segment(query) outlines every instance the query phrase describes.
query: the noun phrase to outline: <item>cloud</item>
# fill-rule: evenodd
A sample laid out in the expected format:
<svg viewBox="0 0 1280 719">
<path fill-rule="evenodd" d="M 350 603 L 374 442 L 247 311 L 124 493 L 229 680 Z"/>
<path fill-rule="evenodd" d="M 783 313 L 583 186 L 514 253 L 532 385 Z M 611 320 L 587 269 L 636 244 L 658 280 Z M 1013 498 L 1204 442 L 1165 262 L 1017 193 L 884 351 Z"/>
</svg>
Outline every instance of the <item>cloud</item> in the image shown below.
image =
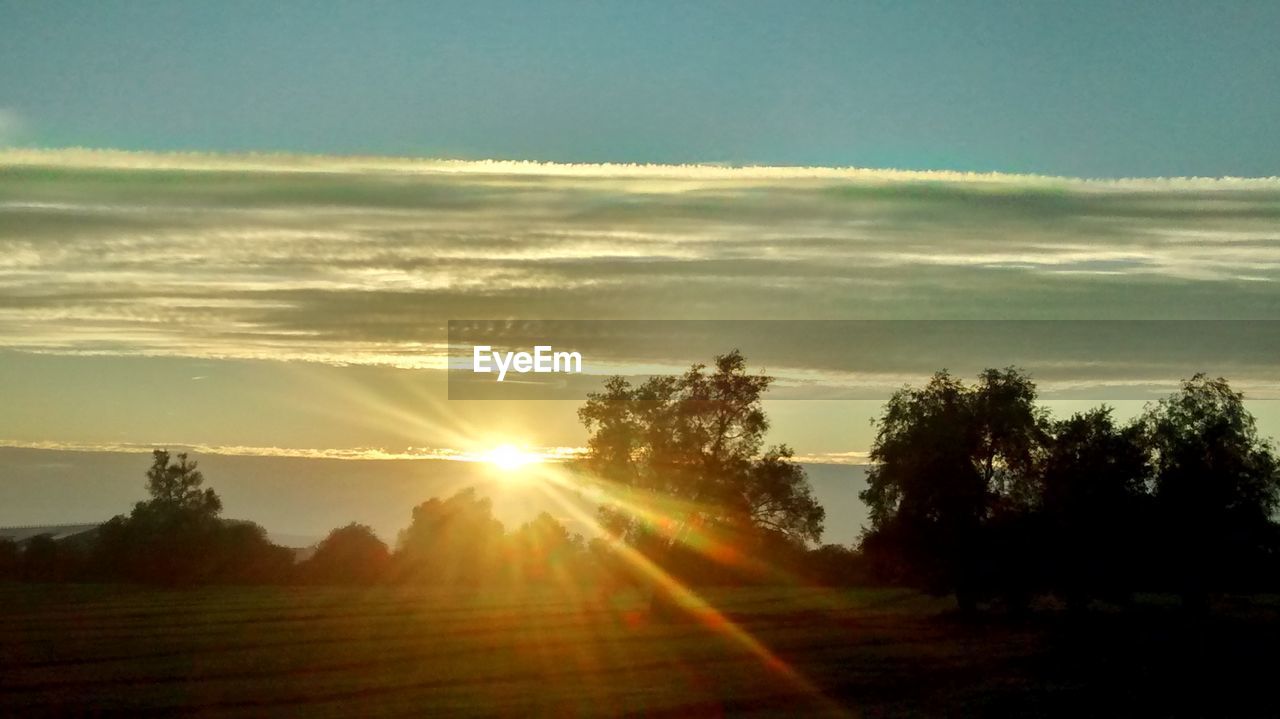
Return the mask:
<svg viewBox="0 0 1280 719">
<path fill-rule="evenodd" d="M 287 458 L 380 461 L 394 460 L 408 461 L 425 460 L 473 462 L 488 462 L 486 454 L 450 448 L 409 447 L 397 450 L 382 448 L 297 448 L 157 442 L 148 443 L 130 442 L 98 442 L 30 441 L 0 439 L 0 447 L 10 448 L 81 452 L 148 453 L 157 448 L 165 448 L 175 452 L 186 451 L 194 453 L 227 456 L 280 457 Z M 587 450 L 579 447 L 541 447 L 525 449 L 526 453 L 548 462 L 564 462 L 582 454 Z"/>
<path fill-rule="evenodd" d="M 1182 178 L 1099 181 L 1014 175 L 818 168 L 593 165 L 368 158 L 13 150 L 0 156 L 0 348 L 41 353 L 229 358 L 441 368 L 445 350 L 445 322 L 450 318 L 765 319 L 1202 319 L 1275 317 L 1280 276 L 1279 180 Z M 789 363 L 791 369 L 830 370 L 830 363 Z M 902 367 L 875 368 L 898 382 Z"/>
<path fill-rule="evenodd" d="M 867 465 L 871 464 L 869 451 L 849 451 L 847 452 L 835 452 L 800 454 L 793 456 L 794 461 L 804 464 L 821 464 L 850 466 Z"/>
<path fill-rule="evenodd" d="M 332 156 L 277 153 L 226 154 L 191 152 L 160 153 L 103 149 L 69 148 L 10 151 L 0 155 L 3 164 L 51 167 L 148 170 L 373 174 L 506 176 L 557 178 L 739 182 L 823 180 L 851 181 L 870 184 L 927 183 L 961 183 L 1016 187 L 1072 187 L 1105 190 L 1169 190 L 1192 191 L 1212 189 L 1277 188 L 1280 178 L 1198 177 L 1094 179 L 992 172 L 927 171 L 872 168 L 801 166 L 739 166 L 716 164 L 565 163 L 504 160 L 470 160 L 369 156 Z M 648 185 L 650 191 L 664 186 Z"/>
</svg>

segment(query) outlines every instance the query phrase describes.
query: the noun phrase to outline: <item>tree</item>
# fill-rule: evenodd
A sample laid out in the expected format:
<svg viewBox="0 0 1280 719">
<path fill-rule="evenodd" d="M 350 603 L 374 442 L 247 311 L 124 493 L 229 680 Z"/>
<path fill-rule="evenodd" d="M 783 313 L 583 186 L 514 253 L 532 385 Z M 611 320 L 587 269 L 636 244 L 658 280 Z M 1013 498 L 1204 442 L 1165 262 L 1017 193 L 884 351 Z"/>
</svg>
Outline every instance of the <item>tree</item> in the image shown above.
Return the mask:
<svg viewBox="0 0 1280 719">
<path fill-rule="evenodd" d="M 760 400 L 773 378 L 747 373 L 745 360 L 737 350 L 715 358 L 713 371 L 698 363 L 681 376 L 657 376 L 635 386 L 621 376 L 609 379 L 600 392 L 590 394 L 578 417 L 590 433 L 583 467 L 615 496 L 600 511 L 601 523 L 621 541 L 625 541 L 660 564 L 670 561 L 679 547 L 696 547 L 701 539 L 715 537 L 718 545 L 730 540 L 746 553 L 776 537 L 799 545 L 818 541 L 825 513 L 814 497 L 802 467 L 795 463 L 787 446 L 763 447 L 769 424 Z"/>
<path fill-rule="evenodd" d="M 1004 369 L 986 369 L 980 374 L 978 382 L 972 389 L 973 416 L 978 444 L 975 459 L 980 468 L 985 485 L 1003 505 L 1000 509 L 1022 511 L 1034 506 L 1039 494 L 1035 469 L 1038 453 L 1044 442 L 1048 424 L 1048 412 L 1036 405 L 1037 393 L 1035 385 L 1029 377 L 1016 368 L 1009 367 Z"/>
<path fill-rule="evenodd" d="M 1251 563 L 1266 551 L 1267 538 L 1273 536 L 1271 519 L 1280 497 L 1280 471 L 1273 446 L 1258 436 L 1253 415 L 1245 408 L 1243 394 L 1233 391 L 1224 378 L 1212 379 L 1201 373 L 1183 382 L 1180 392 L 1149 407 L 1143 418 L 1154 462 L 1155 497 L 1161 521 L 1163 545 L 1172 551 L 1166 565 L 1178 575 L 1184 598 L 1191 608 L 1204 609 L 1210 589 L 1243 580 Z"/>
<path fill-rule="evenodd" d="M 187 453 L 178 453 L 176 462 L 171 462 L 169 451 L 158 449 L 153 451 L 153 463 L 147 474 L 147 485 L 151 498 L 147 504 L 154 510 L 173 512 L 188 512 L 210 517 L 218 515 L 222 508 L 221 500 L 212 489 L 201 489 L 204 479 L 195 461 L 189 461 Z"/>
<path fill-rule="evenodd" d="M 41 534 L 27 540 L 23 545 L 21 577 L 26 581 L 41 582 L 59 582 L 74 579 L 78 573 L 81 557 L 74 547 L 64 544 L 48 534 Z"/>
<path fill-rule="evenodd" d="M 353 522 L 343 527 L 332 530 L 318 545 L 315 552 L 300 568 L 301 576 L 307 581 L 319 583 L 369 585 L 384 580 L 387 576 L 391 558 L 389 547 L 380 540 L 369 526 Z"/>
<path fill-rule="evenodd" d="M 995 580 L 1006 581 L 1025 575 L 1012 565 L 1027 559 L 1007 550 L 1024 546 L 1019 540 L 1037 492 L 1033 469 L 1047 420 L 1044 411 L 1035 405 L 1035 384 L 1017 369 L 985 370 L 973 387 L 943 371 L 935 374 L 923 388 L 906 387 L 893 394 L 876 423 L 878 430 L 870 455 L 874 465 L 868 473 L 868 486 L 859 496 L 869 506 L 872 529 L 864 538 L 863 549 L 876 553 L 893 552 L 902 564 L 899 579 L 937 591 L 954 591 L 962 610 L 973 610 L 981 585 Z M 998 527 L 1003 541 L 989 542 L 992 527 Z"/>
<path fill-rule="evenodd" d="M 561 522 L 546 512 L 541 512 L 537 517 L 521 526 L 507 539 L 510 549 L 509 566 L 518 580 L 528 582 L 542 582 L 550 580 L 581 582 L 584 578 L 582 572 L 585 553 L 585 544 L 581 535 L 571 534 Z"/>
<path fill-rule="evenodd" d="M 848 546 L 837 544 L 826 544 L 806 552 L 803 560 L 804 570 L 804 579 L 811 583 L 823 586 L 853 586 L 868 583 L 866 562 L 863 554 Z"/>
<path fill-rule="evenodd" d="M 413 508 L 411 525 L 400 533 L 395 557 L 398 574 L 405 579 L 447 585 L 456 584 L 473 585 L 495 579 L 504 531 L 502 524 L 493 517 L 490 499 L 478 496 L 473 488 L 467 488 L 444 500 L 433 498 Z"/>
<path fill-rule="evenodd" d="M 8 581 L 20 579 L 22 575 L 22 554 L 18 544 L 12 539 L 8 537 L 0 537 L 0 581 Z"/>
<path fill-rule="evenodd" d="M 152 465 L 146 474 L 150 499 L 136 503 L 131 513 L 114 517 L 99 529 L 92 566 L 101 579 L 123 578 L 142 582 L 180 585 L 213 582 L 258 582 L 284 579 L 292 567 L 292 553 L 269 543 L 264 528 L 249 522 L 232 522 L 219 519 L 221 500 L 212 489 L 202 487 L 204 479 L 195 462 L 180 453 L 174 462 L 166 450 L 154 450 Z"/>
<path fill-rule="evenodd" d="M 1079 609 L 1093 596 L 1127 599 L 1139 570 L 1142 538 L 1146 535 L 1149 514 L 1147 484 L 1150 468 L 1140 423 L 1117 427 L 1110 408 L 1102 407 L 1054 423 L 1041 468 L 1042 497 L 1041 504 L 1049 546 L 1047 560 L 1051 567 L 1054 587 L 1064 595 L 1070 607 Z"/>
<path fill-rule="evenodd" d="M 255 522 L 223 520 L 216 527 L 210 537 L 212 546 L 207 551 L 207 565 L 201 581 L 246 584 L 280 583 L 290 580 L 294 570 L 294 552 L 290 549 L 275 545 L 269 539 L 265 528 Z"/>
</svg>

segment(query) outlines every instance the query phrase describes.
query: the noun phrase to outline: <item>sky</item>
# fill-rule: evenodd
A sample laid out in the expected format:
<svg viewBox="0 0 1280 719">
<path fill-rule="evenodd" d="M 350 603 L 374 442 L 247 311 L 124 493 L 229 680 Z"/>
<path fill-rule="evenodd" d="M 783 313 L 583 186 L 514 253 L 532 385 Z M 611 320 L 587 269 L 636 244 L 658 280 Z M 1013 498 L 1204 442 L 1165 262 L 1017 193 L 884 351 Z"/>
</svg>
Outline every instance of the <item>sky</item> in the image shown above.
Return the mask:
<svg viewBox="0 0 1280 719">
<path fill-rule="evenodd" d="M 1198 370 L 1226 375 L 1251 397 L 1265 433 L 1280 434 L 1278 308 L 1280 179 L 1085 181 L 1029 176 L 796 169 L 451 162 L 401 159 L 11 150 L 0 153 L 0 389 L 9 410 L 0 415 L 0 445 L 59 456 L 32 464 L 29 454 L 0 454 L 0 480 L 9 479 L 0 522 L 53 521 L 71 509 L 58 497 L 85 480 L 109 484 L 76 497 L 114 496 L 102 514 L 125 509 L 141 482 L 121 471 L 88 474 L 79 453 L 126 452 L 140 465 L 151 446 L 188 447 L 204 458 L 269 459 L 291 460 L 264 474 L 291 485 L 315 476 L 314 491 L 391 538 L 408 502 L 369 462 L 424 467 L 423 499 L 457 483 L 459 459 L 507 442 L 549 452 L 582 447 L 586 437 L 574 411 L 608 373 L 674 372 L 738 345 L 754 371 L 767 369 L 782 386 L 770 394 L 771 443 L 786 443 L 823 478 L 827 503 L 853 510 L 831 517 L 829 538 L 852 542 L 861 524 L 856 498 L 881 401 L 902 383 L 920 383 L 941 367 L 972 377 L 981 367 L 1020 363 L 1036 378 L 1060 415 L 1108 400 L 1127 418 Z M 449 320 L 579 320 L 570 339 L 597 368 L 552 401 L 480 400 L 453 393 L 445 373 Z M 329 512 L 305 512 L 262 487 L 226 508 L 281 531 L 323 533 Z M 661 344 L 637 343 L 634 321 L 656 321 Z M 365 506 L 345 501 L 345 487 L 372 476 Z M 348 466 L 347 476 L 310 470 L 305 461 Z"/>
<path fill-rule="evenodd" d="M 359 2 L 328 3 L 192 2 L 2 2 L 0 15 L 0 141 L 31 146 L 90 146 L 140 150 L 277 151 L 559 161 L 849 166 L 1018 172 L 1087 177 L 1269 175 L 1280 173 L 1280 149 L 1273 132 L 1280 120 L 1280 43 L 1275 42 L 1280 6 L 1273 2 L 882 2 Z"/>
<path fill-rule="evenodd" d="M 1109 400 L 1125 418 L 1196 370 L 1225 374 L 1248 393 L 1266 434 L 1280 434 L 1280 383 L 1274 375 L 1280 276 L 1280 95 L 1277 3 L 570 3 L 0 3 L 0 438 L 0 525 L 105 519 L 136 502 L 150 447 L 192 448 L 225 493 L 227 513 L 284 533 L 317 535 L 348 520 L 366 521 L 391 540 L 413 504 L 472 480 L 508 496 L 498 504 L 511 525 L 542 505 L 463 461 L 502 443 L 571 452 L 586 439 L 574 411 L 603 372 L 591 373 L 556 402 L 452 400 L 444 371 L 449 319 L 788 321 L 741 340 L 726 325 L 659 357 L 580 336 L 608 371 L 674 370 L 736 344 L 748 349 L 748 365 L 778 375 L 769 440 L 795 447 L 830 510 L 828 541 L 852 542 L 865 515 L 857 500 L 880 397 L 943 366 L 971 375 L 998 349 L 1028 366 L 1060 414 Z M 1138 360 L 1096 341 L 1058 353 L 1065 321 L 1203 321 L 1146 327 L 1153 351 Z M 1001 326 L 1002 340 L 930 346 L 913 321 L 1032 321 Z"/>
</svg>

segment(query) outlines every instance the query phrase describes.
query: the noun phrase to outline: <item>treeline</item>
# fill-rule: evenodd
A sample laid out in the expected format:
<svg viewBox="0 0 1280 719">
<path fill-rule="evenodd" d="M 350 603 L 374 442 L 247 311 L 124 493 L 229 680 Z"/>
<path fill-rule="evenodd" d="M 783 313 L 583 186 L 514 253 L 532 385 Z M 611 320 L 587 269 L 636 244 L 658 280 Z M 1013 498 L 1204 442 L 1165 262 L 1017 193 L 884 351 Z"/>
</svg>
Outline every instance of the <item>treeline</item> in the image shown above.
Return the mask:
<svg viewBox="0 0 1280 719">
<path fill-rule="evenodd" d="M 271 544 L 263 528 L 250 522 L 221 519 L 222 501 L 212 489 L 203 486 L 204 479 L 195 462 L 182 453 L 172 460 L 167 450 L 156 450 L 147 477 L 148 500 L 137 503 L 129 515 L 118 515 L 96 529 L 57 541 L 48 535 L 35 536 L 19 546 L 11 542 L 0 543 L 0 576 L 29 581 L 121 581 L 176 585 L 216 583 L 269 583 L 290 577 L 294 567 L 294 550 Z"/>
<path fill-rule="evenodd" d="M 150 499 L 138 503 L 130 514 L 117 516 L 94 531 L 61 540 L 43 534 L 20 544 L 0 539 L 0 579 L 40 582 L 131 582 L 171 586 L 215 584 L 302 584 L 347 585 L 402 584 L 465 586 L 501 584 L 553 584 L 563 587 L 616 589 L 647 586 L 645 577 L 619 555 L 614 539 L 585 539 L 545 512 L 509 533 L 493 515 L 490 501 L 468 488 L 448 498 L 433 498 L 412 509 L 410 525 L 400 533 L 394 549 L 381 540 L 370 527 L 354 523 L 332 530 L 305 560 L 295 563 L 295 550 L 271 544 L 264 529 L 250 522 L 222 520 L 220 499 L 188 456 L 156 450 L 146 478 Z M 791 566 L 811 581 L 842 583 L 861 575 L 850 570 L 859 560 L 850 549 L 832 546 L 813 551 L 787 546 L 774 562 Z M 662 558 L 665 571 L 691 584 L 766 582 L 772 577 L 725 565 L 693 550 L 666 552 Z"/>
<path fill-rule="evenodd" d="M 986 371 L 971 385 L 941 371 L 923 387 L 906 387 L 891 397 L 878 420 L 867 489 L 859 495 L 870 508 L 872 524 L 860 546 L 879 579 L 955 595 L 962 610 L 972 610 L 981 599 L 1000 598 L 1014 610 L 1025 608 L 1033 595 L 1053 593 L 1079 609 L 1095 598 L 1126 603 L 1135 591 L 1177 592 L 1191 608 L 1204 609 L 1210 592 L 1280 590 L 1280 526 L 1274 521 L 1280 478 L 1273 444 L 1258 435 L 1254 418 L 1225 380 L 1198 375 L 1183 383 L 1179 393 L 1151 405 L 1133 422 L 1119 423 L 1107 406 L 1055 420 L 1037 401 L 1036 385 L 1022 372 L 1011 368 Z"/>
<path fill-rule="evenodd" d="M 587 454 L 576 469 L 605 494 L 596 519 L 603 535 L 588 541 L 546 513 L 509 533 L 493 516 L 489 501 L 470 490 L 413 507 L 408 525 L 392 549 L 365 526 L 353 524 L 332 531 L 307 560 L 295 564 L 292 551 L 271 544 L 260 526 L 220 519 L 221 503 L 188 457 L 157 450 L 146 480 L 150 498 L 91 533 L 56 542 L 43 536 L 18 545 L 0 542 L 0 578 L 196 584 L 211 583 L 425 584 L 459 586 L 509 582 L 652 587 L 655 608 L 668 601 L 657 574 L 688 584 L 787 582 L 830 584 L 892 583 L 955 596 L 964 611 L 995 597 L 1019 611 L 1038 595 L 1053 593 L 1077 609 L 1097 598 L 1125 603 L 1137 591 L 1177 592 L 1191 608 L 1203 609 L 1211 592 L 1280 590 L 1280 525 L 1274 520 L 1280 493 L 1280 463 L 1271 442 L 1261 437 L 1242 397 L 1223 380 L 1198 375 L 1127 423 L 1105 406 L 1057 420 L 1041 405 L 1032 379 L 1018 369 L 986 370 L 971 384 L 942 371 L 921 387 L 906 387 L 892 395 L 877 420 L 867 487 L 860 493 L 871 514 L 858 548 L 818 546 L 826 514 L 786 445 L 765 446 L 769 424 L 761 399 L 772 378 L 750 373 L 736 350 L 674 377 L 655 377 L 637 385 L 612 377 L 578 411 L 588 436 Z"/>
</svg>

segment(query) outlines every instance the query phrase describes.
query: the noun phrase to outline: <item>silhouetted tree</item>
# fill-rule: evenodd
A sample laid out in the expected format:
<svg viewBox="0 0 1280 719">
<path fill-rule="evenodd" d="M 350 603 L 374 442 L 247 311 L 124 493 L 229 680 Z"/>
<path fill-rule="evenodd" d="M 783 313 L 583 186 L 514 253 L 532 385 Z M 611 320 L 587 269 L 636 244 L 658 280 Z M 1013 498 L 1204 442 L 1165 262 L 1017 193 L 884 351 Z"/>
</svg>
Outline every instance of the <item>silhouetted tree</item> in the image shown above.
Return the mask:
<svg viewBox="0 0 1280 719">
<path fill-rule="evenodd" d="M 972 389 L 973 416 L 978 442 L 975 458 L 985 483 L 998 502 L 998 509 L 1027 510 L 1035 505 L 1040 489 L 1037 485 L 1035 468 L 1039 450 L 1042 446 L 1049 422 L 1046 410 L 1036 404 L 1037 395 L 1036 386 L 1029 377 L 1016 368 L 1010 367 L 1003 369 L 985 369 Z"/>
<path fill-rule="evenodd" d="M 21 551 L 17 543 L 12 538 L 4 537 L 0 539 L 0 581 L 12 581 L 22 578 L 22 560 Z"/>
<path fill-rule="evenodd" d="M 585 544 L 581 535 L 573 534 L 558 520 L 545 512 L 541 512 L 537 517 L 521 526 L 507 539 L 510 550 L 508 564 L 518 580 L 536 582 L 555 581 L 561 584 L 583 581 L 582 571 L 585 554 Z"/>
<path fill-rule="evenodd" d="M 83 559 L 76 548 L 58 541 L 48 534 L 41 534 L 27 540 L 23 545 L 21 567 L 22 580 L 34 582 L 61 582 L 77 578 L 80 572 Z"/>
<path fill-rule="evenodd" d="M 300 576 L 306 581 L 318 583 L 368 585 L 387 579 L 391 558 L 390 550 L 367 525 L 352 523 L 343 527 L 335 529 L 316 547 L 316 551 L 299 569 Z"/>
<path fill-rule="evenodd" d="M 826 544 L 807 552 L 803 560 L 803 578 L 810 582 L 825 586 L 853 586 L 867 583 L 870 579 L 867 569 L 867 563 L 863 554 L 848 546 L 836 544 Z"/>
<path fill-rule="evenodd" d="M 203 476 L 184 452 L 174 462 L 166 450 L 154 450 L 152 465 L 147 474 L 150 499 L 137 503 L 129 516 L 116 516 L 100 528 L 94 550 L 93 569 L 100 578 L 124 578 L 137 581 L 171 584 L 278 581 L 287 577 L 292 567 L 292 553 L 269 542 L 263 529 L 254 523 L 220 521 L 221 501 L 212 489 L 202 488 Z"/>
<path fill-rule="evenodd" d="M 195 461 L 189 461 L 187 453 L 178 453 L 176 461 L 171 461 L 168 450 L 153 450 L 153 463 L 147 474 L 147 486 L 151 499 L 144 503 L 149 510 L 160 512 L 188 512 L 199 516 L 216 517 L 222 509 L 221 500 L 212 489 L 202 487 L 204 479 Z"/>
<path fill-rule="evenodd" d="M 471 585 L 495 579 L 504 535 L 503 525 L 493 517 L 490 499 L 478 497 L 473 488 L 467 488 L 444 500 L 433 498 L 413 508 L 411 525 L 400 533 L 395 559 L 397 575 L 402 578 L 434 584 L 462 584 Z"/>
<path fill-rule="evenodd" d="M 583 467 L 613 491 L 617 499 L 600 509 L 601 524 L 616 536 L 660 564 L 669 564 L 681 548 L 698 546 L 698 534 L 732 536 L 747 553 L 776 535 L 798 544 L 814 542 L 821 536 L 824 510 L 814 498 L 803 469 L 792 460 L 792 451 L 784 445 L 764 450 L 764 437 L 769 425 L 760 400 L 773 378 L 747 373 L 743 356 L 737 350 L 715 358 L 713 371 L 698 363 L 681 376 L 656 376 L 636 386 L 619 376 L 607 380 L 602 391 L 590 394 L 578 416 L 590 433 Z M 656 604 L 666 598 L 655 592 Z"/>
<path fill-rule="evenodd" d="M 206 550 L 204 571 L 197 581 L 248 584 L 281 583 L 291 580 L 294 570 L 294 552 L 290 549 L 278 546 L 270 542 L 265 528 L 253 522 L 222 520 L 209 538 L 211 546 Z"/>
<path fill-rule="evenodd" d="M 1125 599 L 1133 589 L 1133 581 L 1140 574 L 1141 544 L 1149 529 L 1149 497 L 1147 489 L 1150 468 L 1140 423 L 1117 427 L 1110 408 L 1102 407 L 1054 423 L 1041 470 L 1044 528 L 1050 547 L 1045 559 L 1049 564 L 1054 589 L 1062 593 L 1071 607 L 1078 609 L 1093 596 Z"/>
<path fill-rule="evenodd" d="M 1037 449 L 1043 440 L 1046 415 L 1035 403 L 1036 393 L 1033 382 L 1016 369 L 986 370 L 972 387 L 942 371 L 921 388 L 904 387 L 891 397 L 877 423 L 878 431 L 870 455 L 875 464 L 868 474 L 868 487 L 858 495 L 869 506 L 872 528 L 864 540 L 865 551 L 894 554 L 901 565 L 899 580 L 937 591 L 954 591 L 961 609 L 971 611 L 983 586 L 1021 578 L 1027 558 L 1016 551 L 1037 495 L 1034 470 Z M 1000 542 L 990 542 L 991 533 L 982 531 L 993 525 L 999 528 Z M 1014 594 L 1024 593 L 1022 587 L 1009 587 Z"/>
<path fill-rule="evenodd" d="M 1273 535 L 1271 521 L 1280 493 L 1280 473 L 1272 445 L 1258 436 L 1253 415 L 1245 409 L 1242 394 L 1231 390 L 1225 379 L 1211 379 L 1199 373 L 1183 384 L 1180 392 L 1149 407 L 1144 418 L 1154 462 L 1155 495 L 1162 528 L 1163 545 L 1173 551 L 1166 563 L 1178 574 L 1180 588 L 1189 607 L 1204 609 L 1209 591 L 1244 580 L 1249 566 L 1266 553 L 1266 544 Z"/>
</svg>

